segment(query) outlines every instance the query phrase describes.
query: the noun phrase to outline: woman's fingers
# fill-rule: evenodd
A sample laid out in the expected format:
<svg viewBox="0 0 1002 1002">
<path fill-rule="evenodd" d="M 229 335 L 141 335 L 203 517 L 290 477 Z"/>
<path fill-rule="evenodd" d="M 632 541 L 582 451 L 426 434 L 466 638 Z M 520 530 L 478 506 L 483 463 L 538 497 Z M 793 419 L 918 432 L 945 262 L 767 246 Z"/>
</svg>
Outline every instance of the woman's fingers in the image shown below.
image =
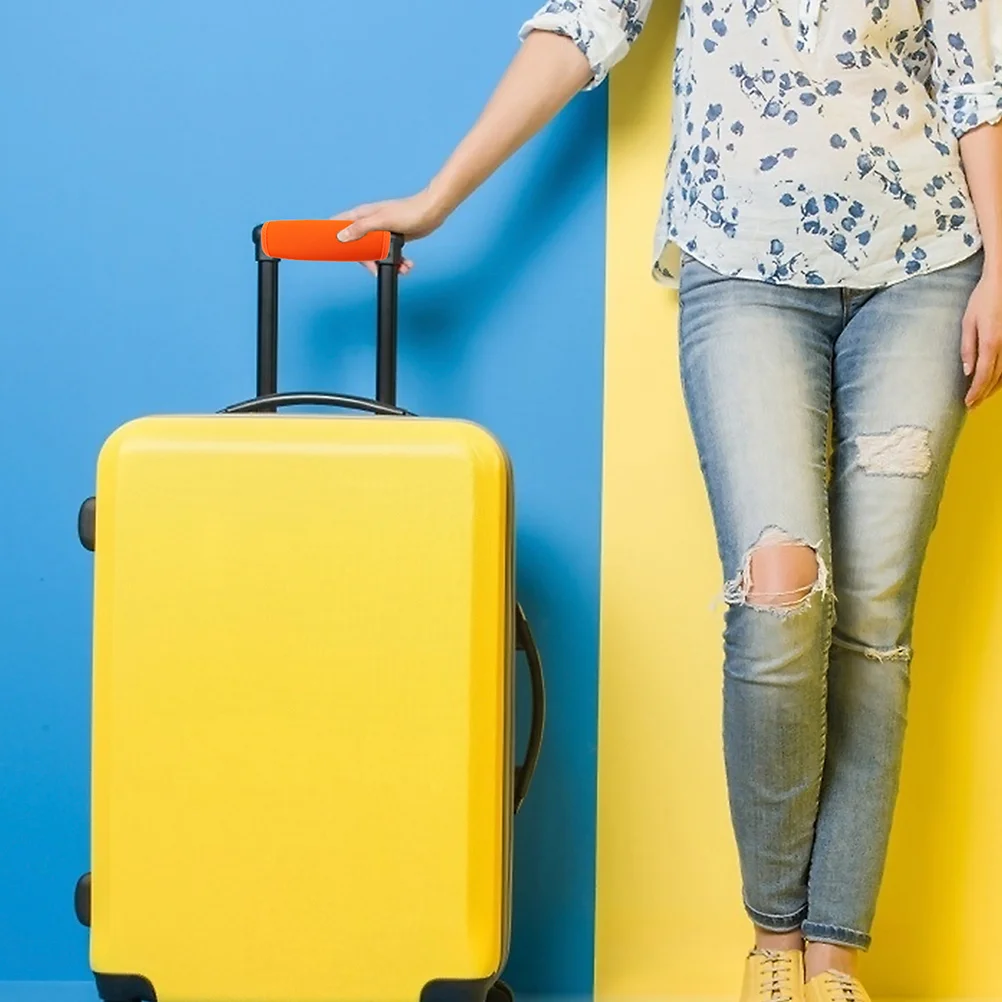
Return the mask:
<svg viewBox="0 0 1002 1002">
<path fill-rule="evenodd" d="M 398 273 L 403 276 L 409 274 L 414 266 L 414 262 L 408 259 L 403 259 L 398 269 Z M 377 268 L 374 262 L 368 261 L 361 264 L 373 275 L 377 275 Z"/>
<path fill-rule="evenodd" d="M 380 221 L 382 206 L 378 204 L 360 206 L 330 218 L 349 222 L 349 225 L 338 233 L 338 239 L 344 242 L 360 239 L 370 232 L 381 228 Z"/>
<path fill-rule="evenodd" d="M 1002 351 L 996 352 L 996 360 L 992 377 L 981 400 L 986 400 L 996 392 L 1002 384 Z"/>
<path fill-rule="evenodd" d="M 346 242 L 356 240 L 361 238 L 371 231 L 380 228 L 374 222 L 374 216 L 370 214 L 359 216 L 346 227 L 337 234 L 339 241 Z"/>
<path fill-rule="evenodd" d="M 399 207 L 401 203 L 392 203 L 382 202 L 362 205 L 330 217 L 336 220 L 348 222 L 350 224 L 338 233 L 338 239 L 343 242 L 360 239 L 371 232 L 383 229 L 398 229 L 397 221 L 388 217 L 392 215 L 400 216 Z M 403 258 L 399 267 L 399 274 L 406 275 L 414 268 L 413 259 Z M 372 262 L 362 262 L 371 275 L 377 273 L 376 265 Z M 397 206 L 397 212 L 393 213 L 394 204 Z"/>
<path fill-rule="evenodd" d="M 997 388 L 1002 366 L 1002 339 L 993 331 L 983 330 L 979 324 L 977 334 L 977 359 L 972 382 L 964 402 L 969 407 L 977 406 Z"/>
<path fill-rule="evenodd" d="M 969 376 L 974 372 L 977 356 L 977 325 L 973 313 L 969 312 L 963 317 L 962 332 L 961 353 L 964 375 Z"/>
</svg>

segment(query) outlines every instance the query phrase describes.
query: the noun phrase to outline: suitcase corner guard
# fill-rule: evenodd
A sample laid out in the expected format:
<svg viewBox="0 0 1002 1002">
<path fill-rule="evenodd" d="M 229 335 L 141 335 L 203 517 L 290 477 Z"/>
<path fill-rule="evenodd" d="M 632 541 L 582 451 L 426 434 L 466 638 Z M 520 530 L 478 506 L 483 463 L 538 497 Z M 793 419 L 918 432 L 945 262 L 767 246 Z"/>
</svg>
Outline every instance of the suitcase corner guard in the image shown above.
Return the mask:
<svg viewBox="0 0 1002 1002">
<path fill-rule="evenodd" d="M 136 975 L 111 975 L 95 973 L 95 981 L 99 996 L 104 1002 L 158 1002 L 156 992 L 153 985 L 147 978 Z"/>
<path fill-rule="evenodd" d="M 483 979 L 471 980 L 435 980 L 428 983 L 421 992 L 420 1002 L 505 1002 L 504 998 L 495 998 L 496 986 L 501 985 L 496 976 Z"/>
</svg>

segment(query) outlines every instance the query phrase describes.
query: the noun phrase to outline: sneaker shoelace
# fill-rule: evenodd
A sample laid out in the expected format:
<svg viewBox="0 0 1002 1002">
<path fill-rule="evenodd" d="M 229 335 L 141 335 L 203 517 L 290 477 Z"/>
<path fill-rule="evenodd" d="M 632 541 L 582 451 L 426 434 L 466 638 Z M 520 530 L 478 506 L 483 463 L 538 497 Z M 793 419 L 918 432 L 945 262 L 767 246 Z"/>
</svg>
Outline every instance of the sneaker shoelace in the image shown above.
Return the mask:
<svg viewBox="0 0 1002 1002">
<path fill-rule="evenodd" d="M 829 976 L 831 980 L 841 991 L 844 1002 L 863 1002 L 863 999 L 858 990 L 857 983 L 853 977 L 843 972 L 835 971 L 830 971 Z"/>
<path fill-rule="evenodd" d="M 759 985 L 764 995 L 771 1002 L 792 1002 L 792 995 L 790 990 L 791 974 L 791 958 L 778 953 L 763 951 L 761 954 L 765 978 Z"/>
</svg>

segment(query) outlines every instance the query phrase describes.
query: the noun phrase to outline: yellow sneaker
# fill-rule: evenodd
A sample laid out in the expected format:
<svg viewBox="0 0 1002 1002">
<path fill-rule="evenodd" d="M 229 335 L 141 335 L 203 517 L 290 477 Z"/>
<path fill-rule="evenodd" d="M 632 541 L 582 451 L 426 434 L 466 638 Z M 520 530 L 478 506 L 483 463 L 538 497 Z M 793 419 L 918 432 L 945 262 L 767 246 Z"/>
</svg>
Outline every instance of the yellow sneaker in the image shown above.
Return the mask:
<svg viewBox="0 0 1002 1002">
<path fill-rule="evenodd" d="M 806 985 L 806 1002 L 871 1002 L 869 995 L 858 979 L 842 972 L 831 970 L 815 976 Z"/>
<path fill-rule="evenodd" d="M 748 956 L 746 961 L 740 1002 L 805 1002 L 803 956 L 799 950 L 783 951 L 770 951 L 755 949 Z"/>
</svg>

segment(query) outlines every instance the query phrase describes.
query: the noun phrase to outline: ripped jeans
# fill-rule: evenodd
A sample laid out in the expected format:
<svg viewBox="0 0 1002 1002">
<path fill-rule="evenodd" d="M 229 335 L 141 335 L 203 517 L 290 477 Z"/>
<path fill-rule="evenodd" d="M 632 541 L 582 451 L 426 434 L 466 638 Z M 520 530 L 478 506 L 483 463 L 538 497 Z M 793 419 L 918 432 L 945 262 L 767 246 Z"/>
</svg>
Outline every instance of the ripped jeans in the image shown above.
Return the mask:
<svg viewBox="0 0 1002 1002">
<path fill-rule="evenodd" d="M 686 255 L 680 277 L 680 353 L 684 395 L 708 492 L 725 579 L 724 749 L 731 815 L 739 852 L 746 911 L 757 926 L 776 932 L 801 930 L 807 940 L 868 948 L 897 792 L 908 695 L 913 616 L 919 577 L 950 460 L 965 414 L 966 380 L 960 357 L 962 315 L 982 270 L 981 251 L 961 263 L 878 290 L 803 289 L 723 277 Z M 751 557 L 758 547 L 807 544 L 815 580 L 785 603 L 755 601 Z"/>
</svg>

